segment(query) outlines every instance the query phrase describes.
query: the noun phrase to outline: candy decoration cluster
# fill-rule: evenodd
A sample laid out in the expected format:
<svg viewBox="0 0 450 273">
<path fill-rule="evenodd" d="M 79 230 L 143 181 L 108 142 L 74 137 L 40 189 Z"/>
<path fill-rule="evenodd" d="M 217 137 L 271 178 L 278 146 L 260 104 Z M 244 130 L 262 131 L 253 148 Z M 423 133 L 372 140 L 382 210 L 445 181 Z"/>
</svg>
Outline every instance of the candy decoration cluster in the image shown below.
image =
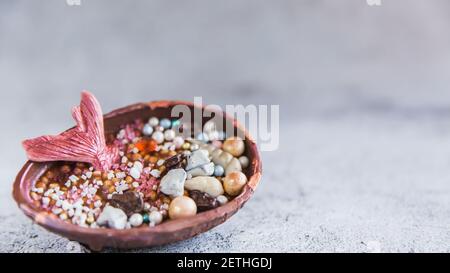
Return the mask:
<svg viewBox="0 0 450 273">
<path fill-rule="evenodd" d="M 105 141 L 102 113 L 99 104 L 89 92 L 83 92 L 80 107 L 74 108 L 73 113 L 78 126 L 57 136 L 46 136 L 31 140 L 24 141 L 24 146 L 30 159 L 37 161 L 57 161 L 39 179 L 30 190 L 30 196 L 38 207 L 58 217 L 62 220 L 82 227 L 124 229 L 142 227 L 153 227 L 169 220 L 192 217 L 199 213 L 225 205 L 230 200 L 241 194 L 247 182 L 246 170 L 250 165 L 249 159 L 246 155 L 245 141 L 237 136 L 228 136 L 209 121 L 203 126 L 203 130 L 190 136 L 179 135 L 176 129 L 180 126 L 190 126 L 179 121 L 153 116 L 146 120 L 138 118 L 132 122 L 122 125 L 119 130 L 106 137 L 112 142 L 109 146 Z"/>
</svg>

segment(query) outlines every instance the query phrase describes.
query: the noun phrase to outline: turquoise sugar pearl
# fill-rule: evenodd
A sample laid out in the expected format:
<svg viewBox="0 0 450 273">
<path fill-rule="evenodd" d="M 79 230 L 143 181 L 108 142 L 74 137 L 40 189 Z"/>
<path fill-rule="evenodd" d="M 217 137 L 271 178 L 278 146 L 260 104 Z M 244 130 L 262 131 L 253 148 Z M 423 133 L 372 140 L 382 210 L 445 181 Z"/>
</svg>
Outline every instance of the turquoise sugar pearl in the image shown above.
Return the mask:
<svg viewBox="0 0 450 273">
<path fill-rule="evenodd" d="M 143 222 L 145 223 L 149 223 L 149 214 L 145 213 L 144 215 L 143 213 Z"/>
<path fill-rule="evenodd" d="M 172 123 L 172 128 L 178 127 L 181 123 L 180 120 L 173 120 Z"/>
<path fill-rule="evenodd" d="M 160 122 L 160 126 L 161 126 L 165 129 L 169 129 L 171 126 L 172 125 L 170 120 L 165 118 L 163 119 L 161 119 Z"/>
</svg>

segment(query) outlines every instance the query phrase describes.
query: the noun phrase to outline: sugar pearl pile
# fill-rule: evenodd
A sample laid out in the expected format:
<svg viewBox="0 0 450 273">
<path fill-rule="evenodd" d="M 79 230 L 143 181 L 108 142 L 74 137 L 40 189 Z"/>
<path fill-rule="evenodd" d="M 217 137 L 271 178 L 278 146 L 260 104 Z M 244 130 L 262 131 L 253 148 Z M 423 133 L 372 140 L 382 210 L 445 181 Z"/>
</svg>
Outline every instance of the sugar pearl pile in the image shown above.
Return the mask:
<svg viewBox="0 0 450 273">
<path fill-rule="evenodd" d="M 31 198 L 35 201 L 35 205 L 63 220 L 82 227 L 125 229 L 147 226 L 152 227 L 165 221 L 195 216 L 198 213 L 224 205 L 231 199 L 240 194 L 247 182 L 247 177 L 243 172 L 249 165 L 249 160 L 245 155 L 245 143 L 241 138 L 234 136 L 225 139 L 225 132 L 217 131 L 214 123 L 208 121 L 204 126 L 202 132 L 194 134 L 194 137 L 184 138 L 177 129 L 184 125 L 178 120 L 152 117 L 145 122 L 137 119 L 134 123 L 126 124 L 113 138 L 113 143 L 119 150 L 119 157 L 109 172 L 101 172 L 86 163 L 56 163 L 42 175 L 30 191 Z"/>
</svg>

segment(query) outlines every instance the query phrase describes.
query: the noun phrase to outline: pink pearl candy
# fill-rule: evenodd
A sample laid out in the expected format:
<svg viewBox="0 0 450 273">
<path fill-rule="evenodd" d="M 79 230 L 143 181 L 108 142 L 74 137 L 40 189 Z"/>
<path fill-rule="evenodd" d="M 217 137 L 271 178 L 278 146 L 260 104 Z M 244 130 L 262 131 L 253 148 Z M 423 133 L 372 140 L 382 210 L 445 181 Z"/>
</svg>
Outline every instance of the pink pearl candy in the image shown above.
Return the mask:
<svg viewBox="0 0 450 273">
<path fill-rule="evenodd" d="M 216 140 L 212 142 L 212 145 L 219 149 L 222 147 L 222 142 L 217 140 Z"/>
</svg>

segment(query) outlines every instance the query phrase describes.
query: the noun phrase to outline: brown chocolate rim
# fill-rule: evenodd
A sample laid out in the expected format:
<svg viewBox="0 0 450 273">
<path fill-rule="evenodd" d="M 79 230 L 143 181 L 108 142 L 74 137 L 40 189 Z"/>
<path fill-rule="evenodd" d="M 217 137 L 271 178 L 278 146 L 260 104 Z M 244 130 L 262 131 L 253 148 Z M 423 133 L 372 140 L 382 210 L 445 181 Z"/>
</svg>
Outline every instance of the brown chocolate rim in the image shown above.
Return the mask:
<svg viewBox="0 0 450 273">
<path fill-rule="evenodd" d="M 124 230 L 106 229 L 108 228 L 97 229 L 87 228 L 64 222 L 54 215 L 41 210 L 34 203 L 29 194 L 29 190 L 36 181 L 48 168 L 52 163 L 40 163 L 27 161 L 18 174 L 13 185 L 13 196 L 19 207 L 27 216 L 48 230 L 87 245 L 93 250 L 100 250 L 105 247 L 126 248 L 146 247 L 166 244 L 187 239 L 206 231 L 224 222 L 236 212 L 250 199 L 260 180 L 262 169 L 260 156 L 256 145 L 246 129 L 241 126 L 238 121 L 232 118 L 222 111 L 224 122 L 232 122 L 235 130 L 239 130 L 245 134 L 246 154 L 250 161 L 250 165 L 246 171 L 248 181 L 241 194 L 226 204 L 215 209 L 203 212 L 188 218 L 166 221 L 159 225 L 151 228 L 145 226 Z M 115 110 L 105 115 L 105 130 L 115 130 L 120 125 L 139 117 L 143 118 L 152 115 L 163 117 L 168 117 L 167 113 L 172 106 L 179 105 L 185 105 L 191 108 L 201 108 L 205 111 L 205 107 L 195 105 L 190 102 L 180 101 L 156 101 L 147 103 L 139 103 Z"/>
</svg>

